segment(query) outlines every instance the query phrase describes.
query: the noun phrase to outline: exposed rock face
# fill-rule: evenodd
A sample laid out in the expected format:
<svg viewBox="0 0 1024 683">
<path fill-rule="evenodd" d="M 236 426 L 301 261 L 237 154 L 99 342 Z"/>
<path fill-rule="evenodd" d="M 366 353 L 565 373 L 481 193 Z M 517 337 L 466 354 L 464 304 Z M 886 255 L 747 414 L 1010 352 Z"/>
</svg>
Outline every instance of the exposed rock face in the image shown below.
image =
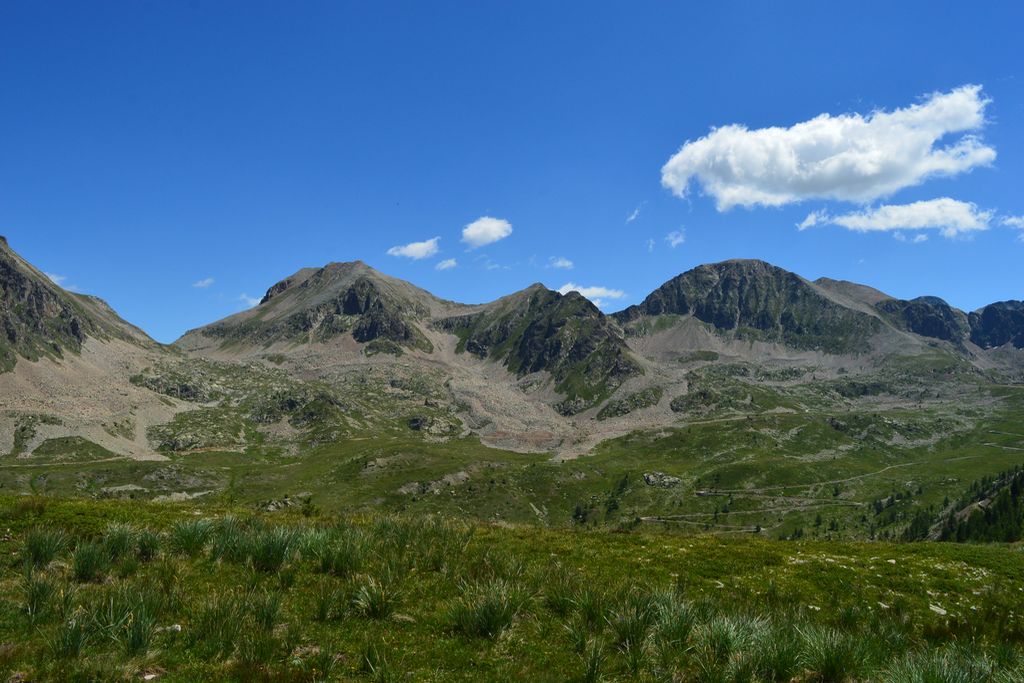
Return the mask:
<svg viewBox="0 0 1024 683">
<path fill-rule="evenodd" d="M 738 260 L 701 266 L 669 280 L 640 303 L 614 315 L 621 323 L 626 324 L 643 316 L 656 316 L 670 314 L 695 317 L 722 332 L 730 332 L 739 337 L 783 343 L 797 348 L 816 349 L 837 353 L 866 350 L 869 337 L 880 329 L 881 323 L 871 316 L 835 303 L 813 285 L 795 274 L 760 261 Z"/>
<path fill-rule="evenodd" d="M 565 415 L 580 412 L 601 400 L 628 378 L 642 373 L 641 367 L 631 355 L 614 325 L 596 306 L 576 292 L 562 295 L 537 284 L 523 291 L 498 301 L 477 313 L 443 319 L 436 325 L 461 337 L 458 350 L 504 363 L 510 371 L 520 376 L 542 371 L 550 372 L 556 383 L 556 390 L 567 397 L 556 408 Z"/>
<path fill-rule="evenodd" d="M 154 344 L 143 332 L 123 322 L 100 298 L 66 292 L 11 250 L 5 239 L 0 238 L 0 372 L 11 371 L 20 357 L 35 361 L 44 356 L 60 358 L 66 350 L 78 354 L 87 337 L 106 338 L 114 336 L 145 345 Z"/>
<path fill-rule="evenodd" d="M 263 347 L 279 342 L 323 342 L 342 334 L 350 334 L 355 341 L 362 343 L 384 340 L 404 347 L 432 351 L 432 346 L 417 325 L 429 316 L 428 306 L 404 295 L 385 278 L 360 262 L 330 264 L 320 269 L 304 269 L 270 287 L 258 307 L 189 333 L 186 337 L 198 335 L 218 339 L 224 344 L 238 344 Z"/>
<path fill-rule="evenodd" d="M 900 328 L 921 336 L 959 343 L 968 337 L 970 330 L 967 316 L 962 312 L 952 307 L 941 299 L 934 297 L 921 297 L 911 300 L 889 299 L 876 304 L 874 307 Z"/>
<path fill-rule="evenodd" d="M 971 341 L 983 348 L 993 348 L 1009 344 L 1016 348 L 1024 348 L 1024 301 L 1017 301 L 1012 300 L 990 304 L 975 312 L 969 314 L 970 335 Z"/>
</svg>

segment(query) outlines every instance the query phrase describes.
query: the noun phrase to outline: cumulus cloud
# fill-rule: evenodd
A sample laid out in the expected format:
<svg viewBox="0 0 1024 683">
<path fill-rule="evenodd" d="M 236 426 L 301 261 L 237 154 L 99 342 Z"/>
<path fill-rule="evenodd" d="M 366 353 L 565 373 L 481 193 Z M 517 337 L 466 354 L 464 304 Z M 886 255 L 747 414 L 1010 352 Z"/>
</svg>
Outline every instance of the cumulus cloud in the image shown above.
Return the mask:
<svg viewBox="0 0 1024 683">
<path fill-rule="evenodd" d="M 454 258 L 450 258 L 438 262 L 435 266 L 435 270 L 442 271 L 454 268 L 457 266 L 457 260 Z"/>
<path fill-rule="evenodd" d="M 564 257 L 551 257 L 549 260 L 549 267 L 559 269 L 572 269 L 574 266 L 574 262 Z"/>
<path fill-rule="evenodd" d="M 1020 229 L 1024 229 L 1024 216 L 1006 216 L 1001 219 L 1001 224 L 1005 226 Z"/>
<path fill-rule="evenodd" d="M 487 245 L 508 237 L 512 232 L 512 225 L 507 220 L 484 216 L 465 226 L 462 231 L 462 242 L 466 243 L 472 249 Z"/>
<path fill-rule="evenodd" d="M 943 236 L 948 238 L 975 231 L 987 230 L 993 217 L 993 211 L 981 210 L 976 204 L 945 197 L 899 205 L 884 205 L 859 211 L 833 216 L 823 211 L 812 212 L 798 226 L 801 230 L 820 225 L 828 224 L 835 225 L 859 232 L 910 230 L 936 230 Z"/>
<path fill-rule="evenodd" d="M 209 277 L 196 281 L 191 287 L 203 289 L 207 288 L 212 285 L 215 281 L 213 277 Z"/>
<path fill-rule="evenodd" d="M 246 293 L 242 293 L 238 298 L 238 300 L 244 303 L 247 308 L 251 308 L 256 306 L 260 303 L 261 299 L 248 296 Z"/>
<path fill-rule="evenodd" d="M 832 115 L 826 113 L 787 128 L 771 127 L 752 130 L 738 123 L 713 129 L 707 136 L 685 143 L 662 168 L 662 184 L 679 197 L 685 197 L 693 183 L 715 199 L 719 212 L 736 207 L 779 206 L 811 199 L 828 199 L 867 203 L 938 175 L 953 175 L 993 162 L 997 152 L 982 142 L 976 133 L 985 125 L 984 110 L 990 101 L 983 96 L 981 85 L 966 85 L 945 93 L 933 93 L 917 104 L 889 111 Z M 941 145 L 951 134 L 957 137 Z"/>
<path fill-rule="evenodd" d="M 671 232 L 666 235 L 665 240 L 669 245 L 673 249 L 685 242 L 685 230 L 682 228 Z"/>
<path fill-rule="evenodd" d="M 419 242 L 414 242 L 404 245 L 400 245 L 392 247 L 387 250 L 387 254 L 392 256 L 405 257 L 415 260 L 418 260 L 431 257 L 438 253 L 439 249 L 438 244 L 440 237 L 434 237 L 434 238 Z"/>
<path fill-rule="evenodd" d="M 559 293 L 564 295 L 572 291 L 578 292 L 583 296 L 593 302 L 596 306 L 601 307 L 611 299 L 620 299 L 626 296 L 622 290 L 613 289 L 601 286 L 582 286 L 569 282 L 564 285 L 557 290 Z"/>
</svg>

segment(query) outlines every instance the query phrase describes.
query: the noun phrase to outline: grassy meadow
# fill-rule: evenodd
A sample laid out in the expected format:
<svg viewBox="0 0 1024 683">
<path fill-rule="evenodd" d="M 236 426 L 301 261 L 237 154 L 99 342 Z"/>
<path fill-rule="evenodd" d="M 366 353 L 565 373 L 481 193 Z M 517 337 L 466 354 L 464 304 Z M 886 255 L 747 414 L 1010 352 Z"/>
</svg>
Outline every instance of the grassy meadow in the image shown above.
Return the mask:
<svg viewBox="0 0 1024 683">
<path fill-rule="evenodd" d="M 0 524 L 6 531 L 0 582 L 0 667 L 12 680 L 311 681 L 1024 681 L 1024 554 L 1018 545 L 914 544 L 769 540 L 755 536 L 683 535 L 647 528 L 630 532 L 479 523 L 440 515 L 335 515 L 310 506 L 260 513 L 247 506 L 69 500 L 22 496 L 0 500 Z"/>
</svg>

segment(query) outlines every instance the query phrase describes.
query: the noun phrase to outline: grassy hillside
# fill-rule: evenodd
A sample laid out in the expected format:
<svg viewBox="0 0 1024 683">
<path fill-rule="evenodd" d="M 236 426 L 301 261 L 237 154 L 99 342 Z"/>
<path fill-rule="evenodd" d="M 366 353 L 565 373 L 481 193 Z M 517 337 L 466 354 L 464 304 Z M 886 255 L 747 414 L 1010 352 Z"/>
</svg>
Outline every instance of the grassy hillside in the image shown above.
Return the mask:
<svg viewBox="0 0 1024 683">
<path fill-rule="evenodd" d="M 0 667 L 23 680 L 135 680 L 147 676 L 164 681 L 262 680 L 473 681 L 777 681 L 1020 681 L 1024 635 L 1024 563 L 1019 547 L 928 544 L 777 542 L 752 537 L 680 536 L 655 532 L 547 531 L 534 527 L 475 524 L 432 515 L 337 517 L 309 507 L 257 514 L 240 507 L 19 499 L 0 499 L 0 523 L 7 527 L 8 558 L 0 567 Z"/>
</svg>

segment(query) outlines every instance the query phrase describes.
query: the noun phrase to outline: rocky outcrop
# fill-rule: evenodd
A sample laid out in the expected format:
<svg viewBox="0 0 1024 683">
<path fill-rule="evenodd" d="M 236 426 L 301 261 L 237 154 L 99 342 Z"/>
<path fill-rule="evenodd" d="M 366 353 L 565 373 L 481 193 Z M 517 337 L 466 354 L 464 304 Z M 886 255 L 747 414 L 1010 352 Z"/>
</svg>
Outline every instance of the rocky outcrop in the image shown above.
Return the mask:
<svg viewBox="0 0 1024 683">
<path fill-rule="evenodd" d="M 959 343 L 968 337 L 970 330 L 967 316 L 961 311 L 952 307 L 943 300 L 936 297 L 921 297 L 911 300 L 890 299 L 876 303 L 875 308 L 897 327 L 921 336 Z"/>
<path fill-rule="evenodd" d="M 34 361 L 43 356 L 61 357 L 64 351 L 79 352 L 87 336 L 101 333 L 100 326 L 91 318 L 83 305 L 25 262 L 11 250 L 4 239 L 0 244 L 0 372 L 12 370 L 19 356 Z"/>
<path fill-rule="evenodd" d="M 1016 348 L 1024 348 L 1024 301 L 1010 300 L 991 304 L 979 310 L 969 314 L 970 337 L 972 342 L 983 348 L 995 348 L 1009 344 Z"/>
</svg>

